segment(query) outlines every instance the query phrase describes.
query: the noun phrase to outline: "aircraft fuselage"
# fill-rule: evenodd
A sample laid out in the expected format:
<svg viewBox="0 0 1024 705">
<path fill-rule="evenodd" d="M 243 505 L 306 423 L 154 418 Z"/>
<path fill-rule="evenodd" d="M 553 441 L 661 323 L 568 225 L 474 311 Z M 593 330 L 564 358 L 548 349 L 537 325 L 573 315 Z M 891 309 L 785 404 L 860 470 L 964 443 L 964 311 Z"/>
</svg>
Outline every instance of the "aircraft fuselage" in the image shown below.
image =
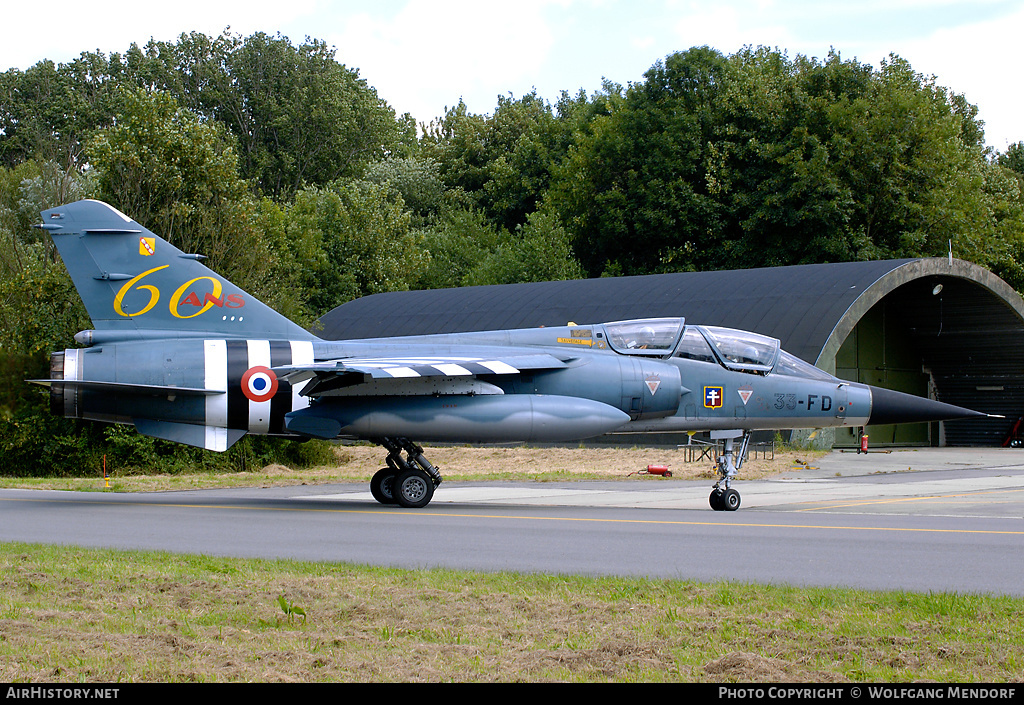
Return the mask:
<svg viewBox="0 0 1024 705">
<path fill-rule="evenodd" d="M 195 338 L 112 342 L 57 353 L 52 389 L 54 411 L 66 416 L 117 423 L 135 423 L 138 419 L 281 435 L 375 437 L 401 433 L 429 441 L 501 442 L 574 440 L 610 432 L 688 431 L 720 429 L 784 429 L 866 425 L 871 411 L 871 390 L 865 385 L 843 382 L 818 371 L 818 378 L 730 369 L 719 363 L 676 356 L 674 350 L 621 352 L 609 346 L 603 325 L 595 325 L 344 342 Z M 319 384 L 315 378 L 291 383 L 276 370 L 324 361 L 382 359 L 396 361 L 381 370 L 381 376 L 354 375 L 342 385 Z M 559 366 L 494 371 L 483 366 L 490 358 L 528 361 L 539 353 L 551 357 Z M 300 393 L 308 386 L 318 395 L 312 400 Z M 544 423 L 527 423 L 535 414 L 544 416 Z M 252 370 L 266 370 L 254 381 Z"/>
</svg>

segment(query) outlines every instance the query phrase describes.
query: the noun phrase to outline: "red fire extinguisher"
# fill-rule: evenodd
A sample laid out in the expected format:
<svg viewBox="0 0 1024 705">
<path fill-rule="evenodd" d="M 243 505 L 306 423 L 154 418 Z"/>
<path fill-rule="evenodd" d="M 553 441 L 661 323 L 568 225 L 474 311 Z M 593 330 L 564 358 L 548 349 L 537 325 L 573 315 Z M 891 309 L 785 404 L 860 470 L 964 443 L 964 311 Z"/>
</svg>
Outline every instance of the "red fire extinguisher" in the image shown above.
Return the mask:
<svg viewBox="0 0 1024 705">
<path fill-rule="evenodd" d="M 860 441 L 860 449 L 857 454 L 862 453 L 868 454 L 868 438 L 869 438 L 867 434 L 862 434 Z"/>
</svg>

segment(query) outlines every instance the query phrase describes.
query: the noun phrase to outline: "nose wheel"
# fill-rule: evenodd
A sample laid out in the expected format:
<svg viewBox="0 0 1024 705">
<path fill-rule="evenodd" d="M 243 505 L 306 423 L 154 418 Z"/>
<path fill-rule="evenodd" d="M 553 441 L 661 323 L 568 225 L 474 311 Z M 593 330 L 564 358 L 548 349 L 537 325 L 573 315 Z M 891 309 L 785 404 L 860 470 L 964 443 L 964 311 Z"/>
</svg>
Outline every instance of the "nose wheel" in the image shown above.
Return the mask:
<svg viewBox="0 0 1024 705">
<path fill-rule="evenodd" d="M 727 489 L 723 490 L 715 488 L 710 495 L 709 500 L 711 508 L 716 511 L 735 511 L 740 507 L 741 501 L 740 494 L 734 489 Z"/>
<path fill-rule="evenodd" d="M 740 493 L 731 487 L 731 482 L 735 477 L 745 458 L 749 442 L 750 434 L 737 431 L 719 431 L 712 433 L 712 438 L 724 438 L 724 445 L 722 454 L 716 458 L 716 468 L 720 478 L 714 486 L 709 498 L 709 504 L 714 511 L 735 511 L 739 509 L 741 502 Z M 742 437 L 741 446 L 734 463 L 734 442 L 737 437 Z"/>
</svg>

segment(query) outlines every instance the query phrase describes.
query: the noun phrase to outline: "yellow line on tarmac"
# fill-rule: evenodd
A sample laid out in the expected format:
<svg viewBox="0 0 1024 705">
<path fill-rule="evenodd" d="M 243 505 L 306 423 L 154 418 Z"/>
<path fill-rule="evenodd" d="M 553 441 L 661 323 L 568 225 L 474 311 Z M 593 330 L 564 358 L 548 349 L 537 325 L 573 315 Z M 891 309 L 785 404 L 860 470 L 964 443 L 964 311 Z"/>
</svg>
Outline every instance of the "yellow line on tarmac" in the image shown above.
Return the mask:
<svg viewBox="0 0 1024 705">
<path fill-rule="evenodd" d="M 925 533 L 950 534 L 1017 535 L 1024 536 L 1024 530 L 993 530 L 866 526 L 833 526 L 827 525 L 743 522 L 740 515 L 725 513 L 718 515 L 724 518 L 734 518 L 738 521 L 696 521 L 576 517 L 562 517 L 528 516 L 508 514 L 482 514 L 447 512 L 428 510 L 401 510 L 397 508 L 370 509 L 291 507 L 279 507 L 211 504 L 154 503 L 150 502 L 135 504 L 106 501 L 80 501 L 65 499 L 0 498 L 0 501 L 17 502 L 45 502 L 146 507 L 259 511 L 389 515 L 398 518 L 446 518 L 491 519 L 549 522 L 566 522 L 676 526 L 704 526 L 713 527 L 799 529 Z"/>
<path fill-rule="evenodd" d="M 982 490 L 971 492 L 941 495 L 934 495 L 914 497 L 908 497 L 846 502 L 812 507 L 796 510 L 798 512 L 810 512 L 822 510 L 853 507 L 859 506 L 891 504 L 906 502 L 911 502 L 980 496 L 991 494 L 1002 494 L 1016 492 L 1024 492 L 1024 489 L 1004 489 L 1000 490 Z"/>
<path fill-rule="evenodd" d="M 769 528 L 868 531 L 932 533 L 1024 535 L 1024 531 L 994 530 L 949 529 L 915 528 L 908 527 L 840 526 L 801 524 L 752 523 L 742 522 L 708 522 L 664 520 L 600 519 L 580 517 L 549 517 L 442 513 L 430 512 L 430 516 L 465 518 L 511 519 L 522 520 L 633 524 L 728 527 L 745 528 Z"/>
</svg>

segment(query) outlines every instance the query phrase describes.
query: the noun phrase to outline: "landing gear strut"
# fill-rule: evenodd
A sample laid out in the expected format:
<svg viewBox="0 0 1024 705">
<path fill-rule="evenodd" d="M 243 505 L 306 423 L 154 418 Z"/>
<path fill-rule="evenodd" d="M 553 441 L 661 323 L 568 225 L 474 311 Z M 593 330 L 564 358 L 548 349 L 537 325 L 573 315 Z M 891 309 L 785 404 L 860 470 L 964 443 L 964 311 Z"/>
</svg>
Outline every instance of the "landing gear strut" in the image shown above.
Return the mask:
<svg viewBox="0 0 1024 705">
<path fill-rule="evenodd" d="M 424 456 L 422 447 L 405 438 L 394 438 L 386 437 L 375 441 L 389 452 L 386 460 L 387 466 L 376 472 L 370 482 L 370 491 L 374 498 L 382 504 L 395 504 L 408 508 L 420 508 L 426 506 L 432 498 L 435 488 L 443 481 L 439 472 Z M 401 456 L 404 450 L 406 457 Z"/>
<path fill-rule="evenodd" d="M 712 439 L 724 438 L 724 445 L 722 454 L 716 458 L 717 471 L 720 477 L 719 481 L 715 484 L 709 498 L 710 507 L 716 511 L 736 511 L 740 506 L 741 501 L 740 494 L 736 490 L 731 488 L 731 484 L 743 462 L 747 452 L 750 436 L 749 432 L 745 433 L 738 431 L 713 431 L 711 435 Z M 733 450 L 734 442 L 737 437 L 742 437 L 736 463 L 733 458 L 734 454 Z"/>
</svg>

